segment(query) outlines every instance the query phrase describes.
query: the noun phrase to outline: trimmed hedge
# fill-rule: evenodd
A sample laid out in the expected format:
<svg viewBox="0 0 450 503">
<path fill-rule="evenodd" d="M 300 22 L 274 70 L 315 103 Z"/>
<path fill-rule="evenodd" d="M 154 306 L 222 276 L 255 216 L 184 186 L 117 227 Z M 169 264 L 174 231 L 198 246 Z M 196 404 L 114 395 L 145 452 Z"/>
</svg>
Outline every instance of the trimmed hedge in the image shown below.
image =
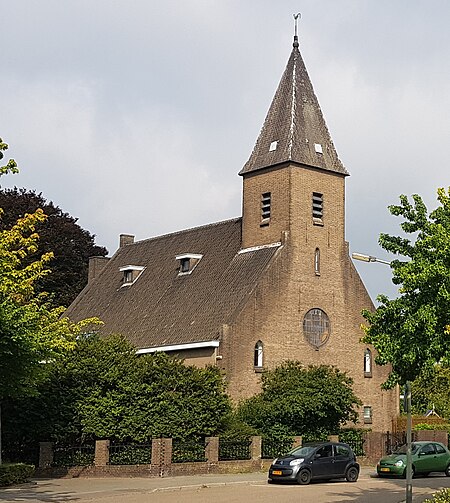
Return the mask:
<svg viewBox="0 0 450 503">
<path fill-rule="evenodd" d="M 422 503 L 450 503 L 450 489 L 444 489 L 440 491 L 437 491 L 439 492 L 433 494 L 433 498 L 431 499 L 427 499 Z"/>
<path fill-rule="evenodd" d="M 15 464 L 4 464 L 0 465 L 0 486 L 6 486 L 14 484 L 18 484 L 26 482 L 34 473 L 35 466 L 21 463 Z"/>
</svg>

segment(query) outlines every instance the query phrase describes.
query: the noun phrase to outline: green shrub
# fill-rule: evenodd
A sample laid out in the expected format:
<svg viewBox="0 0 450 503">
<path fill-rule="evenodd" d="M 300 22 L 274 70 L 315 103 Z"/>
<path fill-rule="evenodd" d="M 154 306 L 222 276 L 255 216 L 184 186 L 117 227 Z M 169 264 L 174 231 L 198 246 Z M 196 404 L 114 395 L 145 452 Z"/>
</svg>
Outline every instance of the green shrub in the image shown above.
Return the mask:
<svg viewBox="0 0 450 503">
<path fill-rule="evenodd" d="M 434 424 L 433 425 L 426 423 L 420 423 L 416 425 L 415 425 L 413 429 L 416 430 L 431 430 L 448 431 L 450 434 L 450 423 Z"/>
<path fill-rule="evenodd" d="M 26 482 L 34 473 L 34 466 L 21 463 L 15 464 L 4 464 L 0 465 L 0 486 L 6 486 L 14 484 L 18 484 Z"/>
<path fill-rule="evenodd" d="M 436 493 L 434 493 L 432 499 L 427 499 L 422 503 L 450 503 L 450 489 L 444 489 Z"/>
<path fill-rule="evenodd" d="M 262 438 L 262 458 L 274 458 L 280 455 L 285 454 L 292 449 L 294 437 L 289 428 L 281 424 L 276 424 L 264 431 Z"/>
</svg>

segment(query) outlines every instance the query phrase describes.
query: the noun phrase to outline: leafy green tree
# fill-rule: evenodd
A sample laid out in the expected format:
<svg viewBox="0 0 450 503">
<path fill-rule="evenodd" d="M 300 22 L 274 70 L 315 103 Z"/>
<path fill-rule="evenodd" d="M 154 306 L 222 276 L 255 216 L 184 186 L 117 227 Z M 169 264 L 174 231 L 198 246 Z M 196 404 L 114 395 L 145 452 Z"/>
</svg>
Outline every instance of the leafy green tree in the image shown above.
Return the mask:
<svg viewBox="0 0 450 503">
<path fill-rule="evenodd" d="M 280 426 L 286 434 L 316 436 L 325 433 L 336 432 L 340 426 L 349 421 L 355 422 L 357 418 L 355 407 L 362 404 L 352 391 L 353 380 L 337 368 L 323 365 L 303 367 L 299 361 L 288 361 L 262 375 L 262 392 L 240 404 L 238 414 L 242 419 L 262 433 L 269 429 Z"/>
<path fill-rule="evenodd" d="M 39 235 L 39 249 L 24 259 L 24 263 L 28 264 L 39 258 L 39 254 L 52 251 L 53 257 L 49 264 L 52 273 L 41 277 L 36 281 L 35 288 L 36 292 L 44 292 L 51 293 L 51 303 L 55 306 L 69 306 L 74 299 L 87 283 L 89 256 L 107 256 L 107 248 L 97 246 L 94 241 L 95 237 L 78 225 L 77 219 L 62 210 L 52 202 L 48 202 L 40 193 L 16 187 L 12 189 L 0 189 L 0 207 L 4 212 L 3 217 L 0 221 L 0 230 L 9 229 L 20 218 L 26 214 L 32 214 L 38 209 L 42 209 L 47 218 L 43 222 L 36 222 L 36 231 Z"/>
<path fill-rule="evenodd" d="M 35 383 L 42 372 L 43 361 L 52 361 L 74 346 L 76 337 L 91 320 L 75 324 L 66 318 L 61 318 L 62 309 L 51 307 L 46 301 L 45 295 L 35 293 L 34 284 L 49 272 L 46 267 L 52 255 L 46 252 L 38 259 L 25 264 L 28 255 L 36 253 L 38 246 L 38 236 L 35 226 L 45 221 L 46 217 L 41 209 L 31 214 L 26 214 L 15 223 L 11 228 L 0 231 L 0 404 L 7 398 L 29 393 L 33 391 Z M 17 172 L 16 162 L 10 159 L 6 165 L 0 167 L 0 175 Z M 0 153 L 6 151 L 9 146 L 0 139 Z"/>
<path fill-rule="evenodd" d="M 365 328 L 364 342 L 373 345 L 377 351 L 376 362 L 381 365 L 391 365 L 391 371 L 385 387 L 391 387 L 398 383 L 403 384 L 409 381 L 414 381 L 419 375 L 432 373 L 437 362 L 448 362 L 450 357 L 450 193 L 441 188 L 437 193 L 437 198 L 440 205 L 430 213 L 419 195 L 412 195 L 412 202 L 404 195 L 400 196 L 400 204 L 389 206 L 390 213 L 403 219 L 400 226 L 405 236 L 393 236 L 386 234 L 381 234 L 379 242 L 383 249 L 398 256 L 391 264 L 394 284 L 399 285 L 399 297 L 391 300 L 385 295 L 378 295 L 379 306 L 375 312 L 364 311 L 363 315 L 369 324 Z"/>
<path fill-rule="evenodd" d="M 167 436 L 180 439 L 198 437 L 215 433 L 223 417 L 230 409 L 229 400 L 225 393 L 222 376 L 216 367 L 199 368 L 187 365 L 162 353 L 151 355 L 136 356 L 134 347 L 122 336 L 112 335 L 101 339 L 95 335 L 78 338 L 76 348 L 61 359 L 46 366 L 46 378 L 39 387 L 37 396 L 8 402 L 9 417 L 16 418 L 5 426 L 6 433 L 12 444 L 16 445 L 45 440 L 73 443 L 89 438 L 110 438 L 141 441 L 154 437 Z"/>
<path fill-rule="evenodd" d="M 441 417 L 450 419 L 450 366 L 436 365 L 434 371 L 427 374 L 428 375 L 418 377 L 412 384 L 412 401 L 413 411 L 418 414 L 423 414 L 428 411 L 433 410 Z"/>
</svg>

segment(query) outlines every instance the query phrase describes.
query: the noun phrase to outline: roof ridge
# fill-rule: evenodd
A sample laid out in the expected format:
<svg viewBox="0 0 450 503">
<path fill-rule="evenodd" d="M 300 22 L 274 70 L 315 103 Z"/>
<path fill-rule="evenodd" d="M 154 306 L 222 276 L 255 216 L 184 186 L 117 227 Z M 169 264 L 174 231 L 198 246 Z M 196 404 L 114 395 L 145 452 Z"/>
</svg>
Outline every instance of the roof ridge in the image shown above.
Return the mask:
<svg viewBox="0 0 450 503">
<path fill-rule="evenodd" d="M 209 228 L 216 226 L 238 221 L 242 220 L 242 216 L 233 218 L 217 222 L 209 223 L 186 229 L 184 229 L 152 237 L 137 241 L 127 246 L 137 245 L 151 241 L 172 236 L 180 235 L 185 233 L 197 230 Z"/>
</svg>

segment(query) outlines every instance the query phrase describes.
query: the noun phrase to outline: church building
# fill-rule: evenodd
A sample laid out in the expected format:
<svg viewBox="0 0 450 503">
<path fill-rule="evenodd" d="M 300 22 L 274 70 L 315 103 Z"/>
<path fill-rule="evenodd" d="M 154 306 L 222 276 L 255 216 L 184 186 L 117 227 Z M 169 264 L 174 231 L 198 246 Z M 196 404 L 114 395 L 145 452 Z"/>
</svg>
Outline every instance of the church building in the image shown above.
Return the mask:
<svg viewBox="0 0 450 503">
<path fill-rule="evenodd" d="M 97 315 L 104 323 L 100 333 L 121 333 L 135 345 L 139 354 L 161 351 L 176 355 L 189 364 L 201 365 L 214 364 L 223 370 L 229 393 L 235 401 L 259 393 L 261 373 L 287 360 L 298 360 L 305 365 L 332 364 L 352 377 L 356 394 L 363 402 L 359 412 L 360 424 L 377 431 L 390 430 L 392 419 L 398 415 L 398 396 L 395 390 L 383 391 L 380 386 L 387 376 L 387 368 L 374 365 L 374 349 L 361 343 L 361 309 L 373 309 L 373 304 L 349 256 L 349 246 L 345 239 L 345 180 L 349 174 L 338 157 L 300 53 L 298 39 L 295 35 L 292 51 L 253 151 L 239 174 L 243 183 L 242 217 L 135 242 L 132 235 L 120 235 L 120 249 L 110 258 L 91 258 L 88 284 L 65 313 L 74 321 Z"/>
</svg>

